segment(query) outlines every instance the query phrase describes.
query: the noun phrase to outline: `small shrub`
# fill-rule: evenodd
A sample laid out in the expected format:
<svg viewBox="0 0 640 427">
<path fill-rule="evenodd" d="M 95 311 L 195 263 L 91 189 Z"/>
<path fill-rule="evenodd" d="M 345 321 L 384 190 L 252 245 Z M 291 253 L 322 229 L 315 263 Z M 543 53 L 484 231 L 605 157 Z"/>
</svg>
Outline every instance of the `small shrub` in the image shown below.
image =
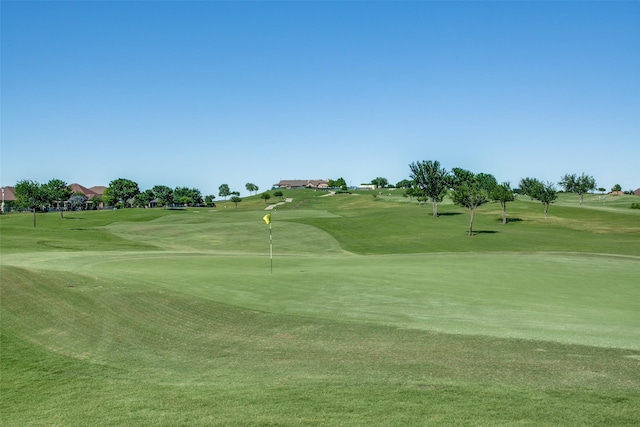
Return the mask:
<svg viewBox="0 0 640 427">
<path fill-rule="evenodd" d="M 635 202 L 631 204 L 631 209 L 640 209 L 640 203 L 637 203 Z"/>
</svg>

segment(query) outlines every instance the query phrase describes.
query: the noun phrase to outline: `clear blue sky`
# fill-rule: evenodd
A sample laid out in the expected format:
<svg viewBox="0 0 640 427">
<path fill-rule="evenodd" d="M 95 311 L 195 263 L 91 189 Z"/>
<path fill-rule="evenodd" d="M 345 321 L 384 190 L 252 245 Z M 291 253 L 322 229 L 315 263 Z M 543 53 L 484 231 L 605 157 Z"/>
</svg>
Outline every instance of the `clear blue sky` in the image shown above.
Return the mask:
<svg viewBox="0 0 640 427">
<path fill-rule="evenodd" d="M 85 1 L 1 1 L 1 185 L 13 185 L 21 178 L 45 182 L 53 177 L 90 186 L 107 184 L 118 177 L 137 181 L 142 191 L 157 185 L 194 187 L 214 196 L 223 182 L 246 196 L 245 184 L 250 181 L 265 190 L 281 179 L 343 178 L 354 186 L 381 176 L 394 183 L 409 176 L 409 162 L 438 159 L 445 168 L 461 167 L 517 184 L 523 176 L 556 182 L 566 173 L 587 173 L 606 189 L 620 183 L 625 190 L 640 188 L 640 2 L 572 2 L 284 1 L 182 1 Z"/>
</svg>

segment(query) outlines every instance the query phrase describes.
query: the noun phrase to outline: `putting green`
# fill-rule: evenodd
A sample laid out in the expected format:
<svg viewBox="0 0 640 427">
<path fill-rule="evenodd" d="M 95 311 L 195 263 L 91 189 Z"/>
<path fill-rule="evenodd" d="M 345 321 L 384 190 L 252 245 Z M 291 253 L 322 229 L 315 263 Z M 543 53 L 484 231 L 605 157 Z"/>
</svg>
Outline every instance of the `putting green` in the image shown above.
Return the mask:
<svg viewBox="0 0 640 427">
<path fill-rule="evenodd" d="M 353 255 L 329 256 L 275 256 L 272 274 L 268 256 L 224 255 L 202 252 L 50 253 L 4 257 L 3 263 L 48 269 L 89 272 L 87 290 L 91 285 L 91 277 L 104 279 L 113 278 L 132 287 L 151 287 L 260 311 L 319 318 L 367 321 L 407 328 L 453 333 L 541 340 L 606 347 L 640 349 L 640 330 L 636 315 L 640 310 L 640 290 L 636 283 L 640 258 L 619 256 L 540 253 L 497 253 L 487 254 L 455 253 L 363 256 Z"/>
</svg>

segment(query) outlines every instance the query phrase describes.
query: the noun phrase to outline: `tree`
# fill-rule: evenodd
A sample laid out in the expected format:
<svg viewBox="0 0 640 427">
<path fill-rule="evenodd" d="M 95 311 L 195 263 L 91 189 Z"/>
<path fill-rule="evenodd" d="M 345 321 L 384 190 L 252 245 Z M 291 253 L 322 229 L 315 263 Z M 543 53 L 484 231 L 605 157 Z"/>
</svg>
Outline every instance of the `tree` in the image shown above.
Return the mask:
<svg viewBox="0 0 640 427">
<path fill-rule="evenodd" d="M 489 193 L 491 190 L 490 186 L 495 182 L 495 178 L 487 174 L 475 174 L 467 170 L 459 168 L 453 168 L 452 184 L 454 189 L 452 195 L 453 202 L 468 209 L 470 214 L 470 219 L 468 233 L 469 236 L 473 235 L 473 222 L 477 207 L 489 201 Z"/>
<path fill-rule="evenodd" d="M 97 194 L 90 199 L 91 207 L 90 209 L 98 209 L 101 204 L 103 203 L 103 198 Z"/>
<path fill-rule="evenodd" d="M 282 197 L 284 196 L 282 191 L 279 190 L 274 192 L 274 197 L 284 198 Z"/>
<path fill-rule="evenodd" d="M 433 216 L 438 217 L 438 203 L 442 202 L 449 188 L 450 176 L 446 169 L 440 167 L 439 161 L 423 161 L 421 162 L 414 162 L 409 165 L 411 172 L 410 176 L 416 186 L 420 189 L 424 196 L 431 198 Z"/>
<path fill-rule="evenodd" d="M 388 181 L 386 178 L 382 177 L 375 177 L 371 182 L 371 184 L 373 184 L 378 188 L 384 188 L 388 185 Z"/>
<path fill-rule="evenodd" d="M 539 201 L 543 204 L 544 214 L 544 218 L 547 219 L 548 215 L 548 211 L 550 204 L 556 200 L 557 196 L 557 192 L 555 188 L 554 184 L 549 182 L 545 184 L 540 181 L 536 180 L 535 181 L 529 195 L 533 198 Z"/>
<path fill-rule="evenodd" d="M 154 193 L 157 200 L 158 205 L 165 207 L 173 204 L 173 191 L 170 187 L 162 185 L 157 185 L 152 188 L 153 193 Z"/>
<path fill-rule="evenodd" d="M 536 178 L 532 178 L 528 177 L 527 178 L 523 178 L 520 180 L 519 187 L 519 191 L 520 193 L 528 196 L 532 199 L 533 199 L 532 192 L 533 194 L 534 188 L 539 182 Z"/>
<path fill-rule="evenodd" d="M 341 177 L 336 180 L 329 179 L 328 182 L 328 187 L 331 188 L 339 188 L 343 190 L 347 190 L 347 185 L 345 179 Z"/>
<path fill-rule="evenodd" d="M 402 180 L 395 184 L 396 189 L 397 188 L 405 189 L 409 189 L 411 188 L 413 184 L 411 180 L 405 179 Z"/>
<path fill-rule="evenodd" d="M 620 184 L 616 184 L 612 187 L 611 191 L 613 192 L 617 192 L 622 191 L 622 188 Z"/>
<path fill-rule="evenodd" d="M 174 201 L 179 204 L 186 206 L 195 206 L 199 205 L 203 203 L 203 199 L 199 190 L 194 188 L 181 187 L 177 187 L 173 192 Z"/>
<path fill-rule="evenodd" d="M 71 188 L 65 181 L 58 179 L 51 179 L 50 181 L 42 186 L 46 198 L 49 205 L 55 205 L 59 206 L 61 218 L 63 218 L 63 210 L 64 202 L 68 200 L 71 196 L 73 192 Z"/>
<path fill-rule="evenodd" d="M 260 197 L 265 200 L 265 205 L 270 198 L 271 198 L 271 194 L 267 192 L 263 193 Z"/>
<path fill-rule="evenodd" d="M 213 195 L 208 195 L 204 197 L 204 199 L 205 205 L 211 207 L 215 207 L 215 201 L 214 203 L 215 196 Z"/>
<path fill-rule="evenodd" d="M 241 198 L 235 195 L 230 199 L 234 204 L 237 209 L 238 202 L 239 204 L 242 200 Z"/>
<path fill-rule="evenodd" d="M 596 186 L 596 182 L 594 178 L 583 173 L 579 176 L 576 176 L 576 174 L 566 174 L 560 179 L 559 185 L 563 187 L 566 192 L 570 192 L 575 193 L 579 195 L 579 203 L 581 207 L 583 204 L 583 197 L 585 193 L 595 190 Z"/>
<path fill-rule="evenodd" d="M 511 188 L 509 182 L 503 182 L 503 183 L 494 187 L 490 194 L 491 199 L 495 201 L 500 202 L 502 209 L 502 224 L 507 224 L 506 207 L 506 203 L 510 202 L 515 200 L 514 192 Z"/>
<path fill-rule="evenodd" d="M 246 190 L 250 192 L 255 192 L 257 195 L 257 191 L 259 190 L 259 187 L 256 185 L 252 183 L 247 183 L 245 186 Z"/>
<path fill-rule="evenodd" d="M 135 197 L 135 200 L 136 206 L 141 207 L 151 207 L 151 201 L 155 199 L 155 195 L 153 191 L 154 190 L 148 189 L 143 192 L 139 194 Z"/>
<path fill-rule="evenodd" d="M 74 211 L 78 210 L 82 210 L 83 208 L 86 204 L 88 200 L 88 199 L 85 195 L 81 194 L 76 194 L 74 195 L 68 199 L 68 203 L 69 209 Z"/>
<path fill-rule="evenodd" d="M 122 178 L 119 178 L 110 182 L 108 187 L 105 191 L 103 197 L 106 204 L 116 204 L 120 203 L 123 207 L 126 207 L 126 202 L 130 199 L 132 199 L 140 193 L 140 191 L 137 183 L 131 180 Z"/>
<path fill-rule="evenodd" d="M 220 197 L 224 197 L 226 201 L 226 199 L 231 193 L 228 184 L 223 184 L 219 186 L 219 195 Z"/>
<path fill-rule="evenodd" d="M 25 208 L 32 209 L 34 214 L 33 221 L 34 228 L 36 228 L 36 209 L 46 204 L 47 197 L 41 186 L 38 182 L 29 180 L 22 180 L 16 184 L 14 192 L 16 199 L 16 206 Z"/>
</svg>

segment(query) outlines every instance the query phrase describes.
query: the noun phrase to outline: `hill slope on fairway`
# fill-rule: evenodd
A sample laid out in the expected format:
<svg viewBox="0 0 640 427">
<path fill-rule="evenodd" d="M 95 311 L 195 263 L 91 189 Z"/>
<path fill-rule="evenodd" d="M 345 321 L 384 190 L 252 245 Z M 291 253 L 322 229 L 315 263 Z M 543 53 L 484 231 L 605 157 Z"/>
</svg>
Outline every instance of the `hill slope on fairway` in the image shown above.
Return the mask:
<svg viewBox="0 0 640 427">
<path fill-rule="evenodd" d="M 640 423 L 640 285 L 640 211 L 628 209 L 632 196 L 605 201 L 589 196 L 581 208 L 572 195 L 562 195 L 544 221 L 539 203 L 523 199 L 507 205 L 511 223 L 502 226 L 498 205 L 480 207 L 473 237 L 466 236 L 468 212 L 445 201 L 441 207 L 442 217 L 430 217 L 430 207 L 419 206 L 392 190 L 374 198 L 368 192 L 321 197 L 321 193 L 303 190 L 287 192 L 293 201 L 272 211 L 273 273 L 269 257 L 269 227 L 263 223 L 264 202 L 257 197 L 247 199 L 237 208 L 169 210 L 153 209 L 71 213 L 38 215 L 38 228 L 34 229 L 31 215 L 0 215 L 0 423 L 7 425 L 119 425 L 604 425 L 636 425 Z"/>
</svg>

